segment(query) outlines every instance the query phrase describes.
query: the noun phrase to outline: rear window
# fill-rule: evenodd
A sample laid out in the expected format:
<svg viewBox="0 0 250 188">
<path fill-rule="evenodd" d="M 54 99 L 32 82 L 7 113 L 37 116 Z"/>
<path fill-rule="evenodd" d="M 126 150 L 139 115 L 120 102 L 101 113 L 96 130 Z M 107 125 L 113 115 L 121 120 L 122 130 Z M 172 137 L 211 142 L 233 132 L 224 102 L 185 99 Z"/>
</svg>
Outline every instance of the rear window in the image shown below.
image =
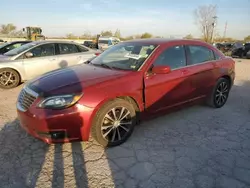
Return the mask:
<svg viewBox="0 0 250 188">
<path fill-rule="evenodd" d="M 104 44 L 108 44 L 110 42 L 107 40 L 99 40 L 98 43 Z"/>
</svg>

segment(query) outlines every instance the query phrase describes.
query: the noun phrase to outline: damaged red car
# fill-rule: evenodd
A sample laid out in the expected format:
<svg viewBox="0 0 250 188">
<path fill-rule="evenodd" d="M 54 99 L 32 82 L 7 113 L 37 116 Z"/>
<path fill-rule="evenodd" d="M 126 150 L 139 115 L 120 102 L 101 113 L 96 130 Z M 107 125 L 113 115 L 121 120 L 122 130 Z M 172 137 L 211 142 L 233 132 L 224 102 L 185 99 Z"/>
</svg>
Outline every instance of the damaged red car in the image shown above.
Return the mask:
<svg viewBox="0 0 250 188">
<path fill-rule="evenodd" d="M 235 78 L 235 63 L 232 58 L 224 56 L 219 50 L 208 44 L 200 41 L 192 40 L 142 39 L 123 42 L 111 47 L 95 58 L 82 64 L 50 72 L 26 83 L 18 96 L 17 105 L 18 117 L 23 128 L 33 136 L 42 140 L 47 143 L 60 143 L 78 141 L 88 141 L 90 134 L 100 144 L 104 146 L 116 146 L 125 142 L 131 135 L 135 126 L 138 121 L 166 111 L 172 110 L 176 107 L 185 105 L 195 101 L 206 102 L 210 107 L 219 108 L 226 103 Z"/>
</svg>

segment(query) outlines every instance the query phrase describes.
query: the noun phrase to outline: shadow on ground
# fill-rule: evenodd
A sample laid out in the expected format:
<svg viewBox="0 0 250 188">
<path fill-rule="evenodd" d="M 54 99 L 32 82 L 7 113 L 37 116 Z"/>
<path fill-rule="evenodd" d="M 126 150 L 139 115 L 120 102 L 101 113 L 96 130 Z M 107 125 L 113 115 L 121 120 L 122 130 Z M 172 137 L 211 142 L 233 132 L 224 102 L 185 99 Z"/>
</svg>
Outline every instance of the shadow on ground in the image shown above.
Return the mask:
<svg viewBox="0 0 250 188">
<path fill-rule="evenodd" d="M 137 187 L 220 187 L 250 187 L 250 120 L 249 116 L 250 104 L 249 98 L 250 88 L 250 82 L 241 82 L 234 86 L 227 104 L 222 109 L 213 109 L 203 106 L 196 106 L 145 122 L 136 127 L 135 131 L 131 138 L 121 146 L 104 150 L 94 142 L 66 144 L 48 145 L 27 135 L 20 126 L 18 120 L 6 124 L 0 132 L 0 188 L 11 187 L 17 188 L 24 187 L 78 187 L 126 187 L 130 188 Z"/>
</svg>

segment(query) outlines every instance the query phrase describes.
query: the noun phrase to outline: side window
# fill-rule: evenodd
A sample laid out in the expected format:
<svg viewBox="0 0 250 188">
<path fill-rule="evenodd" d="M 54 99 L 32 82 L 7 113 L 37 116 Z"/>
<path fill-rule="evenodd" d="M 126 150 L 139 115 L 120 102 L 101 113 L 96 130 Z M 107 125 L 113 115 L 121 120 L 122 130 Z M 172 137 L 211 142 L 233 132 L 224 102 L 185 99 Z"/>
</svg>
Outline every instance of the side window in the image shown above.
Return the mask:
<svg viewBox="0 0 250 188">
<path fill-rule="evenodd" d="M 221 59 L 221 58 L 215 51 L 214 54 L 215 60 L 217 60 Z"/>
<path fill-rule="evenodd" d="M 4 51 L 7 52 L 11 50 L 21 46 L 20 43 L 14 43 L 16 44 L 7 45 L 9 46 L 5 47 Z"/>
<path fill-rule="evenodd" d="M 17 48 L 21 46 L 23 44 L 19 43 L 17 43 L 12 46 L 15 48 Z"/>
<path fill-rule="evenodd" d="M 215 60 L 214 54 L 213 51 L 203 46 L 188 46 L 190 54 L 190 64 L 192 65 L 202 63 L 208 61 Z"/>
<path fill-rule="evenodd" d="M 58 44 L 59 46 L 59 50 L 60 54 L 67 54 L 78 53 L 79 52 L 77 47 L 75 47 L 77 46 L 73 44 L 69 44 L 65 43 L 66 44 Z"/>
<path fill-rule="evenodd" d="M 77 46 L 77 47 L 80 53 L 81 52 L 85 52 L 90 51 L 88 49 L 82 46 L 78 45 Z"/>
<path fill-rule="evenodd" d="M 168 48 L 159 55 L 159 56 L 154 63 L 155 66 L 160 65 L 165 65 L 170 66 L 171 69 L 175 69 L 183 67 L 187 66 L 186 65 L 186 59 L 184 46 L 180 45 L 182 46 L 176 46 Z"/>
<path fill-rule="evenodd" d="M 37 47 L 36 47 L 29 51 L 33 54 L 32 58 L 38 57 L 42 57 L 55 55 L 55 45 L 53 44 L 43 44 L 45 45 L 41 45 Z"/>
</svg>

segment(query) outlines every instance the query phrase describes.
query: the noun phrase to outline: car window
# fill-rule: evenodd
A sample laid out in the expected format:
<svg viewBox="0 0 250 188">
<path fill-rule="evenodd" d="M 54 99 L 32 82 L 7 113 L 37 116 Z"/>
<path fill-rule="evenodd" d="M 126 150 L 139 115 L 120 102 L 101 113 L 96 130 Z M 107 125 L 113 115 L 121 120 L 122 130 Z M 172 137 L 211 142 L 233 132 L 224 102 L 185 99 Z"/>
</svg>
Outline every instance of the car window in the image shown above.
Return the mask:
<svg viewBox="0 0 250 188">
<path fill-rule="evenodd" d="M 33 43 L 28 43 L 21 46 L 22 47 L 16 48 L 15 49 L 8 51 L 10 52 L 8 52 L 3 55 L 10 56 L 14 56 L 19 54 L 37 45 L 37 43 L 35 42 L 31 42 Z"/>
<path fill-rule="evenodd" d="M 29 51 L 33 54 L 32 58 L 38 57 L 42 57 L 55 55 L 55 45 L 53 44 L 43 44 L 45 45 L 41 45 L 37 47 L 36 47 Z"/>
<path fill-rule="evenodd" d="M 217 54 L 219 53 L 214 52 L 214 56 L 216 60 L 218 60 L 222 58 Z"/>
<path fill-rule="evenodd" d="M 109 42 L 109 40 L 99 40 L 98 43 L 103 44 L 108 44 Z"/>
<path fill-rule="evenodd" d="M 208 61 L 215 60 L 214 54 L 212 50 L 208 49 L 207 47 L 201 46 L 188 46 L 190 54 L 190 63 L 191 65 L 196 64 L 202 63 Z"/>
<path fill-rule="evenodd" d="M 85 52 L 89 51 L 86 47 L 78 45 L 77 46 L 78 50 L 81 52 Z"/>
<path fill-rule="evenodd" d="M 186 66 L 186 59 L 184 46 L 174 46 L 169 48 L 168 48 L 159 55 L 159 56 L 154 63 L 155 66 L 160 65 L 165 65 L 170 66 L 171 69 L 175 69 L 180 68 Z"/>
<path fill-rule="evenodd" d="M 11 45 L 11 49 L 17 48 L 21 46 L 21 43 L 18 43 Z"/>
<path fill-rule="evenodd" d="M 66 44 L 59 44 L 59 50 L 60 54 L 67 54 L 78 53 L 79 52 L 76 46 L 77 45 L 72 44 L 68 44 L 64 43 Z"/>
</svg>

